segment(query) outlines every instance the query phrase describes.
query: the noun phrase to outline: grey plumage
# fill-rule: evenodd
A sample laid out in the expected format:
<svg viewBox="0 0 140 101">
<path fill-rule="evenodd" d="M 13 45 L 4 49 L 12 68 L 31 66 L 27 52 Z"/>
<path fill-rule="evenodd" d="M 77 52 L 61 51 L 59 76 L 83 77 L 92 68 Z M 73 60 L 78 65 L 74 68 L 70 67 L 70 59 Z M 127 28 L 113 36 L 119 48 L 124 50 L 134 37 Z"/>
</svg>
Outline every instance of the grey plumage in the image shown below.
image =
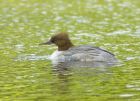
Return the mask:
<svg viewBox="0 0 140 101">
<path fill-rule="evenodd" d="M 117 61 L 114 55 L 114 54 L 111 53 L 107 51 L 100 48 L 88 45 L 82 45 L 80 46 L 72 47 L 67 50 L 63 53 L 63 55 L 65 59 L 65 61 L 71 60 L 74 61 L 87 61 L 100 62 L 98 61 L 102 62 L 106 62 L 110 63 L 114 62 L 113 63 Z"/>
</svg>

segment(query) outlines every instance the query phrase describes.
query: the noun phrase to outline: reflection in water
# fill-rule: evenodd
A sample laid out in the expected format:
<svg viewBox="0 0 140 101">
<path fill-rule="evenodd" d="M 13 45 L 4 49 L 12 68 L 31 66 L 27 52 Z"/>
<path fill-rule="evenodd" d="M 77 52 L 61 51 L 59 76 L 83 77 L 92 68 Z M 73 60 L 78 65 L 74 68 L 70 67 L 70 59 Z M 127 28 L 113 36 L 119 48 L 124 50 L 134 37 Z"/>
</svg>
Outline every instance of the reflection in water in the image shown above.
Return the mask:
<svg viewBox="0 0 140 101">
<path fill-rule="evenodd" d="M 53 62 L 53 66 L 58 67 L 62 67 L 60 68 L 64 67 L 62 68 L 66 67 L 64 68 L 71 67 L 89 67 L 93 68 L 98 67 L 110 67 L 118 64 L 113 62 L 111 63 L 109 63 L 101 61 L 94 62 L 86 61 L 81 61 L 83 62 L 79 61 L 69 61 L 67 62 Z"/>
<path fill-rule="evenodd" d="M 65 99 L 67 101 L 71 101 L 72 99 L 73 98 L 69 97 L 70 93 L 71 93 L 70 88 L 71 85 L 70 80 L 71 82 L 70 77 L 71 76 L 70 69 L 69 68 L 62 66 L 64 65 L 59 64 L 59 65 L 53 67 L 52 70 L 53 74 L 55 75 L 57 80 L 55 81 L 57 82 L 53 82 L 52 87 L 53 95 L 62 96 L 63 97 L 64 96 L 66 97 L 62 98 L 60 96 L 60 100 L 63 99 Z"/>
<path fill-rule="evenodd" d="M 51 85 L 53 95 L 64 96 L 65 96 L 65 100 L 68 101 L 74 100 L 74 97 L 69 96 L 72 95 L 73 91 L 69 88 L 73 86 L 73 81 L 72 79 L 76 73 L 77 76 L 77 74 L 86 78 L 83 80 L 87 80 L 87 78 L 95 78 L 102 73 L 102 74 L 106 72 L 107 68 L 104 67 L 108 66 L 112 66 L 112 64 L 107 64 L 100 62 L 102 63 L 97 62 L 99 63 L 95 63 L 85 62 L 87 63 L 81 62 L 61 62 L 57 64 L 53 64 L 53 66 L 52 71 L 54 75 L 55 75 L 57 80 Z M 102 77 L 103 81 L 105 81 L 109 79 L 110 78 Z M 99 70 L 93 69 L 95 68 L 91 68 L 89 67 L 93 67 L 97 66 L 95 67 L 101 66 L 97 69 Z M 91 89 L 87 88 L 87 92 L 86 91 L 83 93 L 87 94 L 90 90 Z M 90 85 L 90 82 L 85 82 L 85 84 Z M 85 68 L 80 68 L 83 67 Z M 80 84 L 80 81 L 79 82 Z"/>
</svg>

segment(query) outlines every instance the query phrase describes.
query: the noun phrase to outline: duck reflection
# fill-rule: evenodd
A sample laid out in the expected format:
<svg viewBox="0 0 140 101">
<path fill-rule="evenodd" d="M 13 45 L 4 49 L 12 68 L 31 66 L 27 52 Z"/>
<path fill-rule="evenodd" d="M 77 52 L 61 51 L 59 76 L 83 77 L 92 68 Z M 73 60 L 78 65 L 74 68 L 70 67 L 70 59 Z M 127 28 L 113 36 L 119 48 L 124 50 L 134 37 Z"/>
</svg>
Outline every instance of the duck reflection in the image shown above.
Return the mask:
<svg viewBox="0 0 140 101">
<path fill-rule="evenodd" d="M 99 61 L 92 62 L 90 61 L 81 61 L 83 62 L 79 61 L 74 61 L 62 62 L 58 62 L 54 61 L 56 62 L 52 62 L 53 66 L 58 68 L 61 69 L 65 69 L 69 67 L 85 67 L 86 69 L 86 67 L 90 68 L 88 67 L 93 68 L 102 67 L 106 68 L 107 67 L 111 67 L 118 64 L 114 63 L 115 62 L 110 63 L 112 62 L 107 63 L 109 62 Z"/>
<path fill-rule="evenodd" d="M 59 100 L 63 99 L 64 100 L 65 99 L 67 101 L 71 101 L 73 98 L 69 96 L 71 93 L 70 87 L 71 85 L 71 77 L 72 75 L 69 67 L 68 69 L 66 66 L 65 67 L 63 63 L 58 64 L 57 66 L 53 66 L 52 71 L 52 72 L 54 76 L 55 78 L 56 76 L 56 80 L 57 81 L 53 82 L 52 87 L 53 95 L 59 96 L 59 97 Z M 62 98 L 60 96 L 64 96 L 66 97 Z"/>
<path fill-rule="evenodd" d="M 53 81 L 52 88 L 53 94 L 60 96 L 65 96 L 65 100 L 68 101 L 70 101 L 74 99 L 73 97 L 69 96 L 70 95 L 74 93 L 72 92 L 70 88 L 74 85 L 73 81 L 74 75 L 80 75 L 82 78 L 82 76 L 86 78 L 86 79 L 90 77 L 91 78 L 97 77 L 97 75 L 101 74 L 106 73 L 107 68 L 106 67 L 112 66 L 112 64 L 98 63 L 100 62 L 96 63 L 86 62 L 87 63 L 81 62 L 60 62 L 56 64 L 53 64 L 53 66 L 52 71 L 57 80 L 54 83 Z M 96 68 L 90 68 L 92 67 L 96 67 L 94 66 L 99 67 L 99 66 L 101 67 L 100 70 L 96 70 Z M 80 68 L 83 67 L 85 68 Z M 87 83 L 88 85 L 88 82 Z"/>
</svg>

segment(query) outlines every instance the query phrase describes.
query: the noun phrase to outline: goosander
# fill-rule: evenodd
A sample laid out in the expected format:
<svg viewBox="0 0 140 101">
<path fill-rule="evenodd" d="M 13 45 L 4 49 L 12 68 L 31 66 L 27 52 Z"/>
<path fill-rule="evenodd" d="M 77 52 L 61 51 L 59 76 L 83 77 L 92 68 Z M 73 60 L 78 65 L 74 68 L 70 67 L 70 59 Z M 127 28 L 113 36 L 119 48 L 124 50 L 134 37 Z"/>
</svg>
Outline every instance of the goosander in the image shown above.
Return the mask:
<svg viewBox="0 0 140 101">
<path fill-rule="evenodd" d="M 97 62 L 114 63 L 117 61 L 117 60 L 114 55 L 113 53 L 112 55 L 112 53 L 98 47 L 93 46 L 89 45 L 83 45 L 77 46 L 73 45 L 73 44 L 70 39 L 68 34 L 66 33 L 59 33 L 54 35 L 49 39 L 50 40 L 44 43 L 41 43 L 41 45 L 43 45 L 48 44 L 46 45 L 55 44 L 58 48 L 59 49 L 55 51 L 50 57 L 51 60 L 53 61 L 62 62 L 66 62 L 70 61 L 70 62 L 74 61 L 73 62 L 77 61 L 86 62 L 84 61 Z"/>
</svg>

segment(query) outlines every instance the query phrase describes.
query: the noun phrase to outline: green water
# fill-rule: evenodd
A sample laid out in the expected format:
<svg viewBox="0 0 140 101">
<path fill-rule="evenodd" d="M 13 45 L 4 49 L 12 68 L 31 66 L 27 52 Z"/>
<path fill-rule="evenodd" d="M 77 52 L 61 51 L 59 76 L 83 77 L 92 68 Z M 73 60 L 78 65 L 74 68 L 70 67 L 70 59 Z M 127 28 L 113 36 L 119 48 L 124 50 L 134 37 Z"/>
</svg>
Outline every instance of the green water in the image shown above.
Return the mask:
<svg viewBox="0 0 140 101">
<path fill-rule="evenodd" d="M 140 0 L 1 0 L 0 3 L 0 62 L 0 101 L 140 101 Z M 52 53 L 56 48 L 55 46 L 39 46 L 38 44 L 45 41 L 53 34 L 57 32 L 61 32 L 63 31 L 69 32 L 72 40 L 75 45 L 85 44 L 89 44 L 101 47 L 110 51 L 115 54 L 117 58 L 121 61 L 121 65 L 111 68 L 70 68 L 69 70 L 65 70 L 57 69 L 52 67 L 51 61 L 47 60 L 37 59 L 30 60 L 26 59 L 16 59 L 20 56 L 32 55 L 39 56 L 48 55 Z"/>
</svg>

